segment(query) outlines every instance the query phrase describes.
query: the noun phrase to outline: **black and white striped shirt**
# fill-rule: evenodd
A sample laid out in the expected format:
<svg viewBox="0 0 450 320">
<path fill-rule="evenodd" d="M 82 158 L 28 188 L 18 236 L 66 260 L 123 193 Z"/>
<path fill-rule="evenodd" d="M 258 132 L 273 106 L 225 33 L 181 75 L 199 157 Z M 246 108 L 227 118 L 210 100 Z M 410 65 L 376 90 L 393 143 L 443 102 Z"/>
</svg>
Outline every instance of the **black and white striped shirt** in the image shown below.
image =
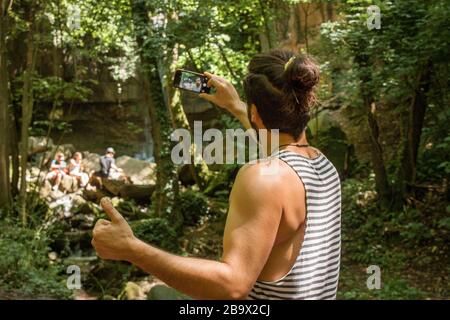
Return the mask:
<svg viewBox="0 0 450 320">
<path fill-rule="evenodd" d="M 341 192 L 340 181 L 337 171 L 331 162 L 321 153 L 315 158 L 311 159 L 287 150 L 283 150 L 274 155 L 293 168 L 304 185 L 306 194 L 306 224 L 303 243 L 292 269 L 282 278 L 274 282 L 256 281 L 247 299 L 335 299 L 337 290 L 340 267 L 341 229 Z"/>
</svg>

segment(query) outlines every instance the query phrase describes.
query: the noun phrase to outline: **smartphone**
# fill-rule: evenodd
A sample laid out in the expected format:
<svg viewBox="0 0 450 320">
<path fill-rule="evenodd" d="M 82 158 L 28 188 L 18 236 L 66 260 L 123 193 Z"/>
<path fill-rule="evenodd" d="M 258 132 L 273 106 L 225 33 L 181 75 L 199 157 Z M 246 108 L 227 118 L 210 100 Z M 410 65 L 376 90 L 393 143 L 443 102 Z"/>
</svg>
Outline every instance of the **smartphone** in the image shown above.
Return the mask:
<svg viewBox="0 0 450 320">
<path fill-rule="evenodd" d="M 208 79 L 205 75 L 191 71 L 181 69 L 177 69 L 175 73 L 173 86 L 180 89 L 185 90 L 196 93 L 210 93 L 210 89 L 207 85 Z"/>
</svg>

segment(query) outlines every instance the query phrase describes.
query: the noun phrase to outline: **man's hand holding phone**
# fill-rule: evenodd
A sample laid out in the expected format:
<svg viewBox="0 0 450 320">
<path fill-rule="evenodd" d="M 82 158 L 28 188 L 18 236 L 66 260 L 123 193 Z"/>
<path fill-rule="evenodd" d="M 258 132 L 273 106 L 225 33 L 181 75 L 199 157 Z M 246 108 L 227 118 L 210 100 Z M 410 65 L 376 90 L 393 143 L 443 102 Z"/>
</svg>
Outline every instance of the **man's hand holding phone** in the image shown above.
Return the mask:
<svg viewBox="0 0 450 320">
<path fill-rule="evenodd" d="M 202 93 L 199 94 L 200 97 L 213 103 L 218 106 L 227 110 L 237 118 L 238 118 L 246 129 L 251 128 L 250 122 L 248 118 L 247 111 L 247 107 L 245 103 L 241 100 L 234 86 L 227 80 L 221 77 L 212 74 L 208 72 L 203 72 L 208 78 L 207 86 L 211 87 L 216 89 L 214 94 Z"/>
</svg>

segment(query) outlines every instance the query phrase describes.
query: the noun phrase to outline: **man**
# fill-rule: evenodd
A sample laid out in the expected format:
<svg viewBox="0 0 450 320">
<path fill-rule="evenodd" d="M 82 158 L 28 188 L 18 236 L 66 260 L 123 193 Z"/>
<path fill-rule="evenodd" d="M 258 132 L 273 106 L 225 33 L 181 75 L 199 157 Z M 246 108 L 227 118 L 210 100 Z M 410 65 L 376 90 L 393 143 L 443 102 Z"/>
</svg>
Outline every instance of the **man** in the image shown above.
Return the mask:
<svg viewBox="0 0 450 320">
<path fill-rule="evenodd" d="M 226 109 L 239 119 L 246 128 L 253 126 L 258 129 L 279 129 L 279 150 L 267 150 L 273 156 L 265 161 L 245 165 L 238 173 L 230 195 L 229 211 L 223 237 L 223 254 L 220 261 L 175 256 L 136 239 L 125 219 L 112 206 L 108 199 L 103 199 L 101 204 L 112 221 L 99 220 L 94 228 L 92 243 L 101 259 L 126 260 L 157 277 L 172 287 L 194 298 L 213 299 L 334 299 L 336 295 L 340 258 L 340 182 L 335 168 L 318 150 L 308 146 L 305 131 L 309 116 L 309 108 L 314 100 L 314 88 L 318 81 L 318 68 L 309 58 L 296 56 L 287 51 L 274 51 L 267 54 L 258 55 L 249 63 L 249 73 L 244 82 L 247 104 L 241 101 L 234 87 L 224 79 L 205 72 L 209 79 L 208 85 L 217 89 L 214 95 L 204 94 L 200 96 Z"/>
<path fill-rule="evenodd" d="M 107 147 L 105 155 L 100 158 L 100 164 L 101 168 L 99 173 L 101 177 L 106 178 L 112 180 L 119 180 L 122 176 L 123 178 L 123 169 L 120 168 L 116 166 L 114 156 L 115 156 L 115 152 L 113 148 L 111 147 Z"/>
</svg>

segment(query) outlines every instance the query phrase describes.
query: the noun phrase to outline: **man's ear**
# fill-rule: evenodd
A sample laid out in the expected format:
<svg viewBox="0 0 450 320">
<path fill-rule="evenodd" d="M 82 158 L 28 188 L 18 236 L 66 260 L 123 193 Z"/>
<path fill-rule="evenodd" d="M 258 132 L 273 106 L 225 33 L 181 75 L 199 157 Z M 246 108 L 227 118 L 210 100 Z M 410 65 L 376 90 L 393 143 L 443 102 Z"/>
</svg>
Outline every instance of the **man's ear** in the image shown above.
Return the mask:
<svg viewBox="0 0 450 320">
<path fill-rule="evenodd" d="M 250 109 L 250 115 L 251 119 L 250 119 L 252 123 L 256 124 L 258 128 L 264 128 L 264 125 L 262 120 L 255 105 L 253 104 L 251 104 Z"/>
</svg>

